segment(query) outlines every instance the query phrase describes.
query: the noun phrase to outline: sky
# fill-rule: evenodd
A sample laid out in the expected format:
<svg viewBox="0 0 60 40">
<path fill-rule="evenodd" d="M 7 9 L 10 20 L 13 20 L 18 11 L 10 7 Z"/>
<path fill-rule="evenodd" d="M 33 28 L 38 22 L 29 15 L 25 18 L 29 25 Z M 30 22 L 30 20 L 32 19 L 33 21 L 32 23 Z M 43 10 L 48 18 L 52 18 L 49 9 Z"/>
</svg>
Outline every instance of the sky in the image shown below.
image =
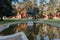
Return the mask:
<svg viewBox="0 0 60 40">
<path fill-rule="evenodd" d="M 37 4 L 39 5 L 40 1 L 41 0 L 37 0 Z M 23 2 L 23 0 L 19 0 L 19 2 Z M 46 0 L 48 4 L 49 1 L 50 0 Z M 15 4 L 13 1 L 12 4 Z"/>
<path fill-rule="evenodd" d="M 37 4 L 39 5 L 40 1 L 41 0 L 37 0 Z M 50 0 L 46 0 L 48 4 L 49 1 Z"/>
</svg>

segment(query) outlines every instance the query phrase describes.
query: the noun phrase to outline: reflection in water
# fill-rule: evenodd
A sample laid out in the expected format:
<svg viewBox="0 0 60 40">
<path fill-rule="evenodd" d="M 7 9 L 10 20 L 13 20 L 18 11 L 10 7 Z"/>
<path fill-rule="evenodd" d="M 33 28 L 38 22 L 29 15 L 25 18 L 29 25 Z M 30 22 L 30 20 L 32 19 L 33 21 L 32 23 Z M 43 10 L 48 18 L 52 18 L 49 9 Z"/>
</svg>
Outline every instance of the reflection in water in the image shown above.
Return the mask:
<svg viewBox="0 0 60 40">
<path fill-rule="evenodd" d="M 36 37 L 36 40 L 40 40 L 41 38 L 40 39 L 40 35 L 39 33 Z"/>
<path fill-rule="evenodd" d="M 0 34 L 1 36 L 8 35 L 14 34 L 16 30 L 16 26 L 15 28 L 16 25 L 10 25 L 9 28 L 7 28 L 0 32 Z"/>
<path fill-rule="evenodd" d="M 32 25 L 30 29 L 30 26 L 27 26 L 27 23 L 20 23 L 22 24 L 18 24 L 10 25 L 9 28 L 7 28 L 0 32 L 1 37 L 2 36 L 9 35 L 19 32 L 24 31 L 29 40 L 52 40 L 60 38 L 60 28 L 57 28 L 47 24 L 44 24 L 34 23 L 33 27 Z"/>
</svg>

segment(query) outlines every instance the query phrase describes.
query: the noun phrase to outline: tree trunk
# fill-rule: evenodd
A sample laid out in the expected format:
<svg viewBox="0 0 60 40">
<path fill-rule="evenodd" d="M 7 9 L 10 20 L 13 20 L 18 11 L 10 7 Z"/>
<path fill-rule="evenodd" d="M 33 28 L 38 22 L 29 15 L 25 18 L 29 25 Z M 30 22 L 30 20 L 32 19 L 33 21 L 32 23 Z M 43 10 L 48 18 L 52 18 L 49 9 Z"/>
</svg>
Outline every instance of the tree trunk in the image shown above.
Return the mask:
<svg viewBox="0 0 60 40">
<path fill-rule="evenodd" d="M 0 17 L 1 19 L 0 20 L 3 21 L 3 17 Z"/>
</svg>

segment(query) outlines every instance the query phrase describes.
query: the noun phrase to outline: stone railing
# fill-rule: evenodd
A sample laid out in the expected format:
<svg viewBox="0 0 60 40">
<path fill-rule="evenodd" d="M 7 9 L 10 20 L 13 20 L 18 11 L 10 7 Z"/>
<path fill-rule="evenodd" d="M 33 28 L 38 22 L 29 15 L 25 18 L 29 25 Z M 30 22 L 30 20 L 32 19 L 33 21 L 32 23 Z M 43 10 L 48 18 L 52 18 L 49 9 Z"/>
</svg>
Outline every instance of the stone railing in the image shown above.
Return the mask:
<svg viewBox="0 0 60 40">
<path fill-rule="evenodd" d="M 37 23 L 41 23 L 46 24 L 57 27 L 60 27 L 60 24 L 55 23 L 43 22 L 43 20 L 39 20 L 41 21 L 34 21 L 32 22 L 31 20 L 31 23 L 35 23 L 33 22 Z M 24 23 L 28 23 L 28 21 L 26 22 L 15 22 L 6 24 L 2 26 L 0 24 L 0 31 L 4 30 L 4 29 L 9 27 L 9 25 L 14 24 Z M 30 21 L 29 20 L 29 22 L 30 22 Z"/>
<path fill-rule="evenodd" d="M 13 35 L 4 36 L 0 36 L 0 40 L 28 40 L 28 39 L 24 33 L 25 32 L 18 32 L 20 33 L 11 34 Z"/>
<path fill-rule="evenodd" d="M 0 25 L 0 32 L 5 29 L 9 27 L 9 25 Z"/>
</svg>

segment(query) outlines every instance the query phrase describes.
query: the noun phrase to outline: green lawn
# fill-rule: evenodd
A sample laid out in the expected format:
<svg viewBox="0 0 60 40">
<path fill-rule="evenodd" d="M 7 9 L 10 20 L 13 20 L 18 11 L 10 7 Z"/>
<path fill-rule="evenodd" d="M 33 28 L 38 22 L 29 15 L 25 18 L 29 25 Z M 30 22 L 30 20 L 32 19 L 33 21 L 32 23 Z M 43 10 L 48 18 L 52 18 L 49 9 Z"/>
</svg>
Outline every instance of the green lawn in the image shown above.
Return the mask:
<svg viewBox="0 0 60 40">
<path fill-rule="evenodd" d="M 49 20 L 44 20 L 44 22 L 55 23 L 56 23 L 60 24 L 60 20 L 48 19 Z"/>
<path fill-rule="evenodd" d="M 21 19 L 17 20 L 13 20 L 9 19 L 11 20 L 6 20 L 0 21 L 0 25 L 3 24 L 9 23 L 18 22 L 23 22 L 21 21 L 25 22 L 29 20 L 19 20 Z"/>
<path fill-rule="evenodd" d="M 29 20 L 27 19 L 5 19 L 2 21 L 0 21 L 0 25 L 3 24 L 9 23 L 18 22 L 27 22 Z M 32 21 L 38 21 L 33 19 L 32 19 Z"/>
<path fill-rule="evenodd" d="M 6 19 L 2 21 L 0 21 L 0 25 L 3 24 L 15 22 L 27 22 L 29 20 L 25 19 Z M 43 22 L 55 23 L 60 24 L 60 20 L 55 20 L 51 19 L 43 20 L 42 18 Z M 37 21 L 39 20 L 34 20 L 34 19 L 31 21 Z"/>
</svg>

